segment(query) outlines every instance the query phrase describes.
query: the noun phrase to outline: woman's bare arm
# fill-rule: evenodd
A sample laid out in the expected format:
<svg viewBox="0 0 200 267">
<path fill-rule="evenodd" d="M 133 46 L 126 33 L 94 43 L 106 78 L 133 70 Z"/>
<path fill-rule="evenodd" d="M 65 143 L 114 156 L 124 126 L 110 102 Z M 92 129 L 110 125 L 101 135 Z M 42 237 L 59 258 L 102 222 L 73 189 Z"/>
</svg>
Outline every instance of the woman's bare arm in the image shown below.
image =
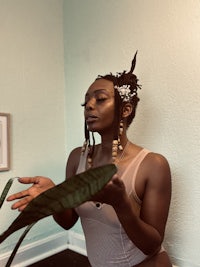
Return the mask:
<svg viewBox="0 0 200 267">
<path fill-rule="evenodd" d="M 164 236 L 165 228 L 168 215 L 169 208 L 171 196 L 171 178 L 169 166 L 165 158 L 159 155 L 151 153 L 144 162 L 143 166 L 143 175 L 146 175 L 145 185 L 140 213 L 140 217 L 135 216 L 135 212 L 132 207 L 130 199 L 126 195 L 120 205 L 114 206 L 119 219 L 129 237 L 144 253 L 148 255 L 153 253 L 157 251 L 162 243 Z"/>
<path fill-rule="evenodd" d="M 71 228 L 77 221 L 79 217 L 74 209 L 68 209 L 60 213 L 58 213 L 53 215 L 54 220 L 62 227 L 67 230 Z M 77 148 L 73 150 L 69 156 L 66 166 L 66 179 L 69 179 L 76 174 L 76 171 L 78 166 L 80 154 L 80 148 Z"/>
</svg>

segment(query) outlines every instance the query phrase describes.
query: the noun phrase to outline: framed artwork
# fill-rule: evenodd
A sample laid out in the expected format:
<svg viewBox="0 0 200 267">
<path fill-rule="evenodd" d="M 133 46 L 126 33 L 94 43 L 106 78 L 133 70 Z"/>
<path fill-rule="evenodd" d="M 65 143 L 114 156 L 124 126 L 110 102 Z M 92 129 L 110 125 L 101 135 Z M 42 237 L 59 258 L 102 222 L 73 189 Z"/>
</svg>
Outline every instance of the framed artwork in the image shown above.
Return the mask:
<svg viewBox="0 0 200 267">
<path fill-rule="evenodd" d="M 10 124 L 9 126 L 10 120 L 10 115 L 6 113 L 0 113 L 0 171 L 5 171 L 9 170 L 10 166 L 10 160 L 9 162 L 10 157 L 9 144 L 9 132 Z"/>
</svg>

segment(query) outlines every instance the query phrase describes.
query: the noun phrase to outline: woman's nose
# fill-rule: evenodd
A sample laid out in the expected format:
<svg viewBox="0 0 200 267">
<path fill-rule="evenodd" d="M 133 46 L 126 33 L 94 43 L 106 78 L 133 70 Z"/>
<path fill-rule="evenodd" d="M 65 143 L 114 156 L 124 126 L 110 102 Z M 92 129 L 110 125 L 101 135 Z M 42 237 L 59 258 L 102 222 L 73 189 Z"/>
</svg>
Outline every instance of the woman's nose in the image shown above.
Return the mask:
<svg viewBox="0 0 200 267">
<path fill-rule="evenodd" d="M 95 99 L 91 98 L 91 99 L 87 101 L 86 108 L 86 110 L 89 110 L 94 109 L 95 101 Z"/>
</svg>

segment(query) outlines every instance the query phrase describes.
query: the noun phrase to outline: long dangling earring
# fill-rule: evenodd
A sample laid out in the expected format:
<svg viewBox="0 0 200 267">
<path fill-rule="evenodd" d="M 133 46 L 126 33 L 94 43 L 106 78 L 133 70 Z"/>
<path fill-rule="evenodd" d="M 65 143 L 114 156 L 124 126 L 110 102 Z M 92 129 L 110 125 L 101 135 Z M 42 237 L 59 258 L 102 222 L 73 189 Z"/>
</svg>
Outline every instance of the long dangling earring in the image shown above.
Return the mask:
<svg viewBox="0 0 200 267">
<path fill-rule="evenodd" d="M 123 146 L 122 148 L 120 137 L 122 136 L 124 128 L 123 120 L 121 120 L 120 123 L 119 127 L 119 131 L 118 146 L 120 151 L 124 150 L 123 149 Z"/>
<path fill-rule="evenodd" d="M 118 140 L 113 140 L 112 145 L 112 161 L 114 164 L 117 157 L 118 149 Z"/>
<path fill-rule="evenodd" d="M 89 170 L 92 166 L 92 158 L 91 151 L 91 147 L 90 145 L 88 152 L 87 162 Z"/>
<path fill-rule="evenodd" d="M 119 136 L 122 136 L 124 128 L 123 120 L 120 121 L 119 130 Z"/>
<path fill-rule="evenodd" d="M 112 159 L 113 163 L 115 163 L 118 153 L 118 148 L 121 152 L 123 149 L 123 148 L 121 144 L 120 137 L 122 136 L 124 128 L 123 120 L 121 120 L 119 126 L 119 132 L 118 139 L 113 140 L 112 147 Z"/>
</svg>

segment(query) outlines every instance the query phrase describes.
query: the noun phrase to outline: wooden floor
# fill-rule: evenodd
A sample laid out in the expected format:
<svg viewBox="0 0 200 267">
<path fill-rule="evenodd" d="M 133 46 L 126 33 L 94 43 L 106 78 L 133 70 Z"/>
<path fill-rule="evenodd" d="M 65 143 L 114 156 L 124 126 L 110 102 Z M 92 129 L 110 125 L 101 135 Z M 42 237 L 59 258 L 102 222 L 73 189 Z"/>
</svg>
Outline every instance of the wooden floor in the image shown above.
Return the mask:
<svg viewBox="0 0 200 267">
<path fill-rule="evenodd" d="M 68 250 L 63 251 L 48 258 L 42 260 L 38 262 L 28 266 L 26 267 L 91 267 L 87 258 L 87 257 L 84 256 L 68 249 Z"/>
</svg>

